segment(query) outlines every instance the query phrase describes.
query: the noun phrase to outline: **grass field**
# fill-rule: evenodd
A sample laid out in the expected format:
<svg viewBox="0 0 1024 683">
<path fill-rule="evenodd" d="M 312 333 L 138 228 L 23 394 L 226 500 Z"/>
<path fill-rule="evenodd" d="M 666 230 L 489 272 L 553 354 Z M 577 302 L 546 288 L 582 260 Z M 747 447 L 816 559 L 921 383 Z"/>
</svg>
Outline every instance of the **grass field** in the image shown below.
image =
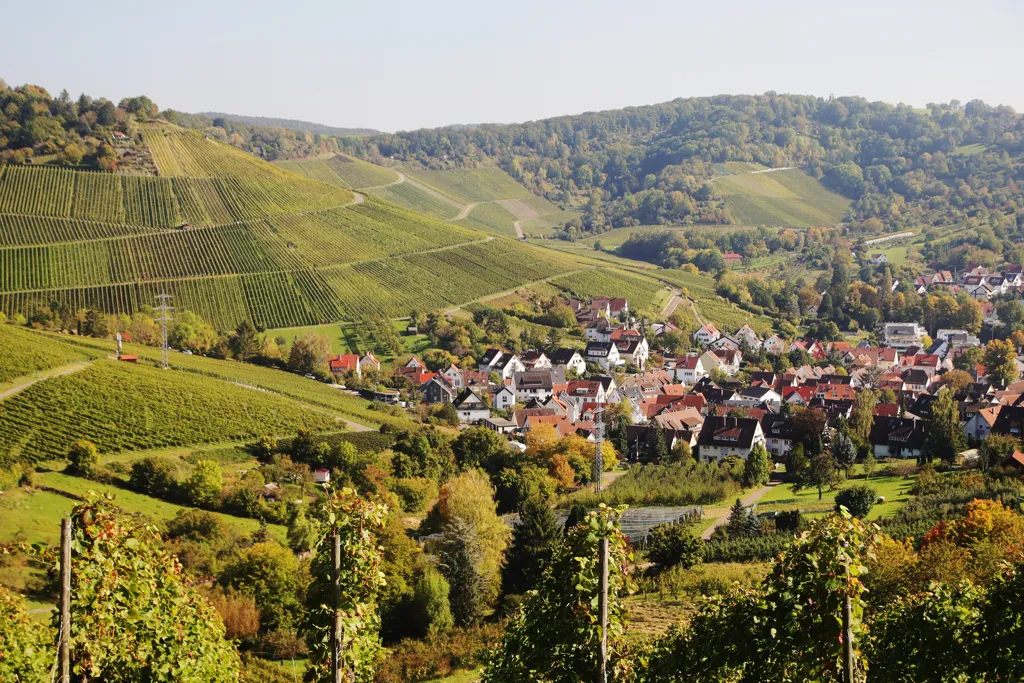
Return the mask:
<svg viewBox="0 0 1024 683">
<path fill-rule="evenodd" d="M 758 503 L 758 511 L 763 512 L 774 510 L 791 510 L 796 509 L 811 513 L 825 513 L 833 509 L 835 497 L 839 490 L 855 485 L 866 484 L 875 489 L 878 495 L 886 497 L 886 502 L 874 506 L 868 516 L 869 521 L 893 514 L 905 504 L 909 498 L 909 490 L 914 484 L 914 477 L 905 478 L 875 475 L 866 480 L 858 465 L 852 472 L 851 478 L 846 480 L 836 491 L 825 491 L 820 501 L 816 490 L 804 490 L 794 492 L 791 484 L 781 484 L 771 489 Z"/>
<path fill-rule="evenodd" d="M 798 170 L 786 170 L 767 173 L 722 176 L 713 181 L 725 198 L 726 205 L 736 223 L 747 225 L 763 225 L 801 228 L 834 225 L 841 221 L 850 204 L 849 200 L 824 188 L 820 183 Z"/>
<path fill-rule="evenodd" d="M 961 155 L 969 155 L 978 154 L 986 151 L 988 147 L 986 144 L 980 143 L 974 143 L 976 144 L 960 145 L 954 152 L 954 154 Z"/>
<path fill-rule="evenodd" d="M 575 218 L 580 218 L 582 214 L 580 212 L 568 210 L 561 210 L 546 215 L 524 221 L 521 225 L 522 230 L 528 235 L 541 236 L 550 234 L 554 228 L 562 226 Z"/>
<path fill-rule="evenodd" d="M 390 368 L 395 356 L 370 348 L 369 344 L 360 337 L 360 325 L 351 323 L 273 329 L 266 332 L 269 337 L 284 337 L 286 341 L 286 348 L 290 348 L 294 339 L 307 334 L 317 334 L 324 335 L 330 340 L 332 353 L 357 353 L 364 354 L 370 350 L 380 362 L 383 369 Z M 395 329 L 400 335 L 405 347 L 404 354 L 419 354 L 430 348 L 430 340 L 426 334 L 408 335 L 405 332 L 408 322 L 403 320 L 397 320 L 392 322 Z"/>
</svg>

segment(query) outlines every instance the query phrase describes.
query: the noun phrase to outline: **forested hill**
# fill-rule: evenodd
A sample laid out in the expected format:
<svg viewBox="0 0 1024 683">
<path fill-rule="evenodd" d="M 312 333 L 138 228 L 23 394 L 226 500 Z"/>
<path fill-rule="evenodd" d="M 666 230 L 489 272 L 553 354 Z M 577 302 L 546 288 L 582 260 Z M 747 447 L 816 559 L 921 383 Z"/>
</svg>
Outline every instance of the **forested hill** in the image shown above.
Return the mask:
<svg viewBox="0 0 1024 683">
<path fill-rule="evenodd" d="M 453 127 L 378 135 L 350 142 L 365 158 L 390 157 L 435 168 L 496 162 L 536 193 L 561 202 L 586 206 L 582 229 L 593 232 L 639 223 L 682 222 L 734 222 L 712 179 L 730 172 L 725 162 L 755 162 L 769 168 L 796 166 L 854 202 L 847 217 L 855 226 L 878 232 L 949 223 L 1013 227 L 1020 207 L 1024 122 L 1011 108 L 990 106 L 982 102 L 935 104 L 922 110 L 852 97 L 832 99 L 771 93 L 755 96 L 723 96 L 683 99 L 661 104 L 554 118 L 520 124 Z"/>
<path fill-rule="evenodd" d="M 299 120 L 257 116 L 249 116 L 215 112 L 201 112 L 195 115 L 210 119 L 211 123 L 218 119 L 222 119 L 257 127 L 280 128 L 301 132 L 341 136 L 378 134 L 378 130 L 366 128 L 358 128 L 336 127 L 322 124 Z"/>
</svg>

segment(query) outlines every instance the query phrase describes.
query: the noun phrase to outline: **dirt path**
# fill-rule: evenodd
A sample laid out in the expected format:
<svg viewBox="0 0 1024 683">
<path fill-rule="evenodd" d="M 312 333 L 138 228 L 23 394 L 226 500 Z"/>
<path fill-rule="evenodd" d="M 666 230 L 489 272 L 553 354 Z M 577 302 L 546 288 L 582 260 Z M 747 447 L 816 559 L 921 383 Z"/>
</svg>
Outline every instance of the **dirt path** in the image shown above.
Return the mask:
<svg viewBox="0 0 1024 683">
<path fill-rule="evenodd" d="M 557 278 L 586 270 L 586 268 L 579 269 L 556 274 L 542 279 L 521 284 L 514 288 L 507 290 L 483 296 L 448 309 L 445 311 L 445 315 L 453 314 L 464 306 L 473 303 L 479 303 L 505 296 L 539 283 L 544 283 Z M 595 266 L 588 266 L 589 269 Z"/>
<path fill-rule="evenodd" d="M 8 389 L 0 393 L 0 402 L 21 392 L 39 382 L 48 379 L 77 372 L 86 368 L 92 363 L 83 361 L 73 363 L 37 373 L 33 375 L 23 383 Z"/>
<path fill-rule="evenodd" d="M 706 516 L 714 518 L 714 522 L 702 533 L 701 538 L 708 541 L 712 536 L 717 528 L 728 522 L 730 507 L 717 508 L 705 509 Z M 768 484 L 747 494 L 741 501 L 744 506 L 749 508 L 755 504 L 774 487 L 782 483 L 780 479 L 773 479 Z"/>
<path fill-rule="evenodd" d="M 481 202 L 475 202 L 463 206 L 459 214 L 454 218 L 447 220 L 450 222 L 464 220 L 468 215 L 473 208 L 477 206 Z"/>
<path fill-rule="evenodd" d="M 669 299 L 666 303 L 662 311 L 661 316 L 664 318 L 668 318 L 675 310 L 678 305 L 682 302 L 681 291 L 677 290 L 673 290 Z"/>
<path fill-rule="evenodd" d="M 518 220 L 513 223 L 513 226 L 516 232 L 517 238 L 521 240 L 525 238 L 521 226 L 523 220 Z"/>
</svg>

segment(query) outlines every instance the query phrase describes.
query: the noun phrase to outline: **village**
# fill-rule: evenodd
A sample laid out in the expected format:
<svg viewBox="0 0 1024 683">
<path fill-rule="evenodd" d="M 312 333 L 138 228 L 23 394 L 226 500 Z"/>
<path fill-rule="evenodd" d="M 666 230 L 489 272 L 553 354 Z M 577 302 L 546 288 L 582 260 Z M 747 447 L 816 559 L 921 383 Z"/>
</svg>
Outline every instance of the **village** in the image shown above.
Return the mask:
<svg viewBox="0 0 1024 683">
<path fill-rule="evenodd" d="M 562 347 L 550 352 L 532 349 L 516 353 L 492 346 L 472 368 L 452 363 L 433 372 L 415 355 L 393 370 L 395 380 L 418 389 L 410 398 L 432 406 L 451 405 L 461 426 L 481 426 L 507 436 L 514 447 L 524 449 L 528 435 L 543 425 L 562 437 L 574 434 L 595 441 L 606 409 L 626 418 L 629 450 L 622 455 L 627 463 L 652 462 L 652 443 L 663 439 L 670 451 L 684 450 L 703 463 L 733 457 L 746 458 L 755 446 L 764 446 L 776 463 L 784 463 L 802 434 L 792 426 L 794 414 L 807 409 L 823 414 L 826 433 L 852 420 L 858 392 L 873 389 L 868 446 L 873 458 L 921 459 L 933 402 L 943 386 L 953 391 L 965 444 L 975 447 L 991 433 L 1020 436 L 1024 415 L 1024 364 L 1014 356 L 1014 374 L 1007 383 L 990 374 L 981 361 L 985 348 L 978 336 L 964 329 L 928 330 L 917 322 L 884 322 L 869 341 L 822 341 L 809 337 L 788 341 L 776 332 L 763 338 L 748 324 L 725 333 L 709 322 L 692 333 L 689 353 L 670 354 L 662 349 L 660 336 L 677 330 L 670 322 L 638 325 L 625 298 L 596 297 L 588 301 L 565 299 L 583 331 L 583 348 Z M 976 267 L 956 280 L 948 271 L 918 278 L 915 289 L 919 294 L 944 291 L 996 298 L 1024 287 L 1020 266 L 1010 266 L 998 274 Z M 382 368 L 370 353 L 340 355 L 330 361 L 331 370 L 339 380 Z M 409 392 L 379 388 L 361 392 L 368 398 L 408 406 Z M 1000 327 L 994 302 L 980 301 L 986 328 Z M 1008 465 L 1024 468 L 1024 455 L 1015 452 Z M 978 456 L 976 447 L 960 454 L 968 459 Z"/>
</svg>

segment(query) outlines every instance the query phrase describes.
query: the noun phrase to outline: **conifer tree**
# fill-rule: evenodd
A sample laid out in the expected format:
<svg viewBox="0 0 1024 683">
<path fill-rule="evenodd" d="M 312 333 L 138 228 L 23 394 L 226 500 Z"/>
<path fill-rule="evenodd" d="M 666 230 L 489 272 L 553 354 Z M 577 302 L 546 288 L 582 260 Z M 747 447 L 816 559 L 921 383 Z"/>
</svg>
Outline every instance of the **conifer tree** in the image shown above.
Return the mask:
<svg viewBox="0 0 1024 683">
<path fill-rule="evenodd" d="M 505 558 L 505 562 L 502 572 L 502 586 L 504 594 L 520 594 L 533 587 L 536 583 L 550 558 L 553 544 L 560 534 L 553 512 L 543 500 L 532 498 L 523 502 L 519 512 L 519 522 L 513 532 L 513 537 Z"/>
</svg>

